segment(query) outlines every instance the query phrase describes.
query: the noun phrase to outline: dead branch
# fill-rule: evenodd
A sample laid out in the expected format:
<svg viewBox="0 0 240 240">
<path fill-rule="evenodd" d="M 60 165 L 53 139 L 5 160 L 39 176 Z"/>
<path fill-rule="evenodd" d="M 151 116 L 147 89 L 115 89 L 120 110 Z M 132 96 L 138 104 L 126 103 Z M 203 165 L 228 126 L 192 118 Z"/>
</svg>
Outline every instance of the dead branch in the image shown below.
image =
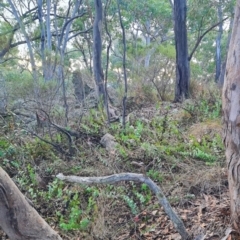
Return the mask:
<svg viewBox="0 0 240 240">
<path fill-rule="evenodd" d="M 69 154 L 72 155 L 74 154 L 74 150 L 72 144 L 73 146 L 73 140 L 72 142 L 71 134 L 64 128 L 52 122 L 50 117 L 48 113 L 45 111 L 41 109 L 39 110 L 42 111 L 45 115 L 47 119 L 46 120 L 48 121 L 46 121 L 49 125 L 50 126 L 54 127 L 55 128 L 59 131 L 65 135 L 66 135 L 67 138 L 69 143 L 68 145 L 70 146 L 68 146 L 69 150 Z"/>
<path fill-rule="evenodd" d="M 178 232 L 184 240 L 189 239 L 190 239 L 190 237 L 186 230 L 184 225 L 182 221 L 178 216 L 173 210 L 172 208 L 160 187 L 155 184 L 150 178 L 145 175 L 141 174 L 131 173 L 125 173 L 115 174 L 107 176 L 101 177 L 87 177 L 69 176 L 65 176 L 61 173 L 59 173 L 56 177 L 61 180 L 75 183 L 88 184 L 111 184 L 116 183 L 122 181 L 131 181 L 144 183 L 153 191 L 157 198 L 159 202 L 163 207 L 165 212 L 173 223 Z"/>
</svg>

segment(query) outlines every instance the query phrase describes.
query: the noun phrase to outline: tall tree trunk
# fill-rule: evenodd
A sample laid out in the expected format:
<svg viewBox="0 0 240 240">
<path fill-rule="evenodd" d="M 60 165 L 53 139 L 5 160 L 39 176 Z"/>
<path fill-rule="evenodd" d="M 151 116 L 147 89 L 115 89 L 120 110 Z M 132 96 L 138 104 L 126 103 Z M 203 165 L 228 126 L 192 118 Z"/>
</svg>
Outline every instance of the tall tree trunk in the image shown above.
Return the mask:
<svg viewBox="0 0 240 240">
<path fill-rule="evenodd" d="M 33 50 L 30 39 L 26 30 L 24 24 L 22 20 L 22 18 L 19 14 L 19 10 L 18 12 L 12 0 L 7 0 L 7 1 L 11 8 L 13 14 L 20 26 L 20 28 L 24 37 L 26 41 L 29 53 L 30 58 L 30 62 L 32 69 L 33 76 L 34 82 L 34 94 L 36 99 L 39 99 L 39 94 L 38 77 L 37 70 L 35 62 Z"/>
<path fill-rule="evenodd" d="M 126 39 L 125 28 L 123 24 L 121 11 L 120 8 L 120 2 L 121 1 L 117 0 L 118 12 L 119 20 L 122 31 L 122 35 L 123 51 L 123 56 L 122 63 L 123 67 L 124 81 L 124 94 L 122 102 L 123 109 L 122 114 L 122 124 L 125 131 L 126 124 L 126 120 L 125 118 L 126 112 L 126 104 L 128 88 L 127 79 L 126 61 Z"/>
<path fill-rule="evenodd" d="M 60 52 L 60 59 L 59 72 L 58 70 L 59 76 L 59 80 L 62 87 L 62 91 L 64 104 L 65 112 L 65 126 L 67 126 L 68 120 L 68 115 L 69 107 L 67 101 L 66 84 L 65 79 L 64 66 L 64 62 L 66 50 L 69 34 L 73 19 L 75 19 L 78 13 L 79 8 L 82 3 L 82 0 L 76 0 L 75 3 L 70 19 L 66 18 L 65 21 L 60 37 L 58 48 Z M 70 10 L 70 6 L 69 4 L 69 8 Z"/>
<path fill-rule="evenodd" d="M 104 79 L 101 61 L 102 47 L 102 39 L 101 35 L 102 29 L 102 23 L 103 19 L 102 14 L 102 1 L 100 0 L 95 0 L 95 17 L 93 27 L 93 69 L 96 86 L 99 99 L 100 99 L 105 102 L 105 96 Z"/>
<path fill-rule="evenodd" d="M 221 73 L 218 80 L 218 86 L 221 87 L 223 86 L 224 82 L 224 78 L 226 70 L 226 66 L 227 56 L 226 58 L 223 62 L 221 68 Z M 228 37 L 226 49 L 227 49 L 227 53 L 228 53 L 231 37 L 233 25 L 234 16 L 233 15 L 230 21 L 228 33 Z M 233 14 L 234 15 L 234 9 L 232 10 Z"/>
<path fill-rule="evenodd" d="M 3 230 L 8 236 L 12 240 L 60 240 L 62 239 L 40 216 L 36 211 L 27 201 L 23 194 L 19 190 L 11 179 L 4 170 L 0 166 L 0 226 Z"/>
<path fill-rule="evenodd" d="M 222 6 L 222 2 L 221 0 L 219 1 L 218 10 L 218 19 L 220 23 L 218 26 L 218 34 L 216 40 L 216 69 L 215 78 L 215 82 L 218 82 L 221 74 L 221 43 L 223 31 L 223 21 L 222 23 L 223 17 Z"/>
<path fill-rule="evenodd" d="M 1 72 L 0 75 L 0 90 L 1 88 L 0 95 L 0 117 L 6 114 L 7 114 L 7 91 L 5 78 L 3 76 Z"/>
<path fill-rule="evenodd" d="M 223 108 L 224 138 L 224 142 L 226 149 L 226 157 L 228 170 L 229 192 L 230 192 L 231 218 L 233 222 L 233 226 L 240 232 L 240 43 L 240 29 L 239 25 L 240 19 L 240 0 L 237 0 L 234 19 L 232 35 L 228 54 L 226 70 L 225 79 L 223 90 Z"/>
<path fill-rule="evenodd" d="M 44 71 L 45 73 L 45 64 L 46 66 L 45 61 L 45 29 L 43 21 L 43 10 L 42 12 L 43 5 L 43 1 L 41 0 L 37 0 L 38 9 L 37 13 L 38 11 L 38 18 L 41 31 L 40 46 L 40 54 L 42 62 L 43 74 L 43 76 L 45 76 Z"/>
<path fill-rule="evenodd" d="M 145 38 L 146 42 L 146 47 L 150 47 L 149 46 L 151 42 L 150 33 L 150 20 L 147 20 L 146 23 L 146 34 Z M 149 49 L 146 51 L 148 51 L 145 57 L 144 66 L 146 68 L 148 68 L 150 63 L 151 53 Z"/>
<path fill-rule="evenodd" d="M 175 37 L 176 59 L 176 75 L 175 98 L 174 102 L 180 102 L 189 97 L 189 89 L 190 73 L 188 57 L 187 33 L 186 24 L 186 15 L 187 9 L 186 4 L 186 0 L 174 0 L 174 29 Z"/>
<path fill-rule="evenodd" d="M 51 23 L 51 0 L 47 0 L 46 3 L 47 10 L 46 19 L 46 37 L 45 42 L 46 42 L 45 46 L 46 52 L 46 62 L 44 77 L 45 81 L 48 81 L 53 79 L 54 72 L 55 68 L 54 64 L 52 61 L 52 42 Z"/>
<path fill-rule="evenodd" d="M 51 0 L 47 0 L 47 10 L 46 21 L 46 25 L 47 41 L 47 48 L 50 52 L 52 49 L 52 40 L 51 25 Z"/>
</svg>

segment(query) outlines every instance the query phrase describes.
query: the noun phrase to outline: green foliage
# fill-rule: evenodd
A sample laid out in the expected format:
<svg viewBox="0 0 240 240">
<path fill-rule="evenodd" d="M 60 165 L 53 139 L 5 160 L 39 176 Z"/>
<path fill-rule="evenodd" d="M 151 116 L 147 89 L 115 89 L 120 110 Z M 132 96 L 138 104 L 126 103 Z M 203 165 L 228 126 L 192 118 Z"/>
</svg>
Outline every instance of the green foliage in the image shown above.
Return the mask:
<svg viewBox="0 0 240 240">
<path fill-rule="evenodd" d="M 199 159 L 206 161 L 207 163 L 211 163 L 216 161 L 217 160 L 216 156 L 214 156 L 205 152 L 204 153 L 201 149 L 195 148 L 192 153 L 193 157 Z"/>
<path fill-rule="evenodd" d="M 191 52 L 195 45 L 197 40 L 206 30 L 210 28 L 221 20 L 218 16 L 218 8 L 220 7 L 223 13 L 222 14 L 223 18 L 227 16 L 232 16 L 234 1 L 218 2 L 205 0 L 201 1 L 193 0 L 188 1 L 188 12 L 187 16 L 188 20 L 188 36 L 189 52 Z M 215 43 L 216 39 L 216 31 L 218 30 L 218 26 L 206 34 L 202 40 L 200 45 L 197 49 L 193 57 L 197 60 L 191 63 L 191 73 L 192 79 L 207 81 L 212 81 L 215 76 L 215 57 L 216 47 Z M 226 49 L 228 34 L 228 27 L 223 32 L 221 44 L 221 51 L 222 59 L 226 59 Z M 226 23 L 225 21 L 224 27 Z"/>
<path fill-rule="evenodd" d="M 124 131 L 121 131 L 117 137 L 120 142 L 127 143 L 131 142 L 132 140 L 138 143 L 140 142 L 143 131 L 144 125 L 139 121 L 137 121 L 135 126 L 128 124 L 126 124 L 126 127 Z"/>
<path fill-rule="evenodd" d="M 128 153 L 127 149 L 120 145 L 117 145 L 116 149 L 117 149 L 119 155 L 124 159 L 126 159 L 128 157 Z"/>
<path fill-rule="evenodd" d="M 31 165 L 29 163 L 27 166 L 28 174 L 30 178 L 30 180 L 32 184 L 33 185 L 37 185 L 35 171 Z"/>
<path fill-rule="evenodd" d="M 157 144 L 152 144 L 148 142 L 143 142 L 141 145 L 141 150 L 142 148 L 144 152 L 146 156 L 146 157 L 150 158 L 154 158 L 158 156 L 159 154 L 159 150 L 158 146 L 155 145 Z"/>
<path fill-rule="evenodd" d="M 28 71 L 21 71 L 17 69 L 8 69 L 3 72 L 3 74 L 6 80 L 6 83 L 7 89 L 13 99 L 23 99 L 30 95 L 33 91 L 34 85 L 33 79 L 31 75 Z"/>
<path fill-rule="evenodd" d="M 18 183 L 24 191 L 26 191 L 27 194 L 25 195 L 28 196 L 34 203 L 40 197 L 42 197 L 42 193 L 37 187 L 37 183 L 35 169 L 29 164 L 28 163 L 27 168 L 25 171 L 20 171 L 18 174 L 17 181 Z"/>
<path fill-rule="evenodd" d="M 147 173 L 147 176 L 153 180 L 158 182 L 162 182 L 163 181 L 163 177 L 161 173 L 160 174 L 159 170 L 150 169 Z"/>
<path fill-rule="evenodd" d="M 200 100 L 193 104 L 188 104 L 186 108 L 187 111 L 191 113 L 193 117 L 199 120 L 197 121 L 203 121 L 207 119 L 218 119 L 221 115 L 222 105 L 221 100 L 217 97 L 216 97 L 210 101 L 208 100 L 210 99 L 201 98 Z"/>
<path fill-rule="evenodd" d="M 57 91 L 55 90 L 59 87 L 58 84 L 60 84 L 56 81 L 43 81 L 45 80 L 41 78 L 41 80 L 40 78 L 38 82 L 38 86 L 41 96 L 43 96 L 44 98 L 45 94 L 48 94 L 52 92 Z"/>
<path fill-rule="evenodd" d="M 144 183 L 145 184 L 141 184 L 141 193 L 144 195 L 145 201 L 144 203 L 146 204 L 151 200 L 152 194 L 152 193 L 148 186 Z"/>
<path fill-rule="evenodd" d="M 4 138 L 0 138 L 0 160 L 1 164 L 8 168 L 13 168 L 18 169 L 20 166 L 19 159 L 18 161 L 17 156 L 18 152 L 19 152 L 17 147 L 11 143 L 9 139 Z"/>
<path fill-rule="evenodd" d="M 167 59 L 175 60 L 176 56 L 176 53 L 175 46 L 171 44 L 161 44 L 160 46 L 159 44 L 157 51 L 158 49 L 159 53 L 165 57 L 169 58 Z"/>
<path fill-rule="evenodd" d="M 148 186 L 146 184 L 142 184 L 140 188 L 136 185 L 133 183 L 131 183 L 129 187 L 131 190 L 132 195 L 130 198 L 129 194 L 124 193 L 126 192 L 121 193 L 121 195 L 124 200 L 127 204 L 127 205 L 130 209 L 132 214 L 135 215 L 137 215 L 143 207 L 147 205 L 151 199 L 152 195 L 152 193 Z M 126 191 L 129 193 L 129 190 Z"/>
<path fill-rule="evenodd" d="M 139 200 L 141 204 L 145 204 L 147 201 L 145 197 L 145 196 L 138 192 L 134 192 L 134 193 Z"/>
<path fill-rule="evenodd" d="M 59 217 L 59 227 L 66 231 L 75 230 L 79 230 L 86 231 L 89 227 L 92 221 L 90 216 L 95 212 L 97 211 L 96 198 L 97 198 L 99 194 L 98 190 L 94 187 L 89 187 L 85 189 L 85 193 L 81 193 L 87 196 L 87 207 L 85 210 L 81 209 L 81 203 L 79 193 L 70 191 L 67 191 L 67 196 L 62 196 L 66 199 L 67 207 L 67 214 L 63 214 L 59 212 L 56 213 Z M 63 193 L 58 191 L 58 195 L 60 198 L 62 194 Z"/>
<path fill-rule="evenodd" d="M 204 161 L 208 165 L 214 164 L 219 158 L 219 153 L 222 153 L 224 149 L 220 134 L 213 137 L 215 138 L 209 139 L 207 136 L 202 138 L 199 142 L 196 138 L 192 138 L 185 150 L 186 151 L 180 152 L 180 154 L 184 156 L 188 156 Z"/>
<path fill-rule="evenodd" d="M 86 116 L 83 116 L 81 123 L 81 127 L 86 133 L 93 134 L 100 134 L 104 125 L 105 120 L 106 122 L 106 117 L 102 107 L 100 106 L 96 109 L 90 109 L 90 110 Z"/>
<path fill-rule="evenodd" d="M 127 204 L 129 208 L 130 208 L 133 215 L 137 215 L 139 211 L 137 205 L 134 201 L 135 200 L 133 200 L 127 196 L 125 194 L 123 197 L 124 200 Z"/>
<path fill-rule="evenodd" d="M 4 49 L 8 49 L 12 41 L 11 41 L 14 35 L 14 33 L 13 26 L 8 22 L 2 22 L 1 20 L 0 25 L 0 50 L 3 51 Z M 12 52 L 12 54 L 15 54 L 19 51 L 15 48 L 10 51 L 10 54 L 8 53 L 9 56 Z M 14 65 L 16 64 L 16 61 L 12 61 L 10 62 L 15 64 Z"/>
<path fill-rule="evenodd" d="M 35 139 L 35 140 L 31 142 L 26 144 L 26 146 L 25 146 L 27 150 L 32 157 L 33 158 L 37 160 L 48 160 L 52 161 L 58 158 L 55 154 L 53 150 L 51 145 L 42 141 L 39 139 Z"/>
<path fill-rule="evenodd" d="M 174 90 L 175 68 L 175 58 L 176 53 L 173 38 L 172 8 L 168 0 L 159 1 L 155 0 L 133 0 L 131 1 L 120 1 L 120 6 L 127 38 L 127 74 L 129 85 L 129 94 L 134 97 L 138 109 L 150 102 L 152 107 L 156 103 L 156 111 L 152 116 L 140 118 L 139 109 L 129 115 L 133 116 L 126 125 L 126 129 L 122 129 L 121 123 L 106 124 L 107 119 L 101 104 L 96 109 L 91 109 L 86 106 L 88 112 L 75 122 L 70 117 L 69 121 L 71 128 L 75 127 L 74 123 L 79 122 L 79 126 L 72 130 L 83 132 L 82 136 L 76 139 L 72 137 L 73 145 L 76 149 L 75 155 L 68 161 L 50 145 L 29 135 L 23 135 L 18 124 L 14 122 L 14 129 L 7 127 L 8 119 L 1 119 L 6 126 L 1 129 L 3 133 L 0 139 L 0 163 L 11 175 L 23 192 L 36 204 L 37 208 L 44 203 L 44 213 L 64 231 L 90 232 L 100 212 L 98 204 L 100 193 L 98 187 L 85 187 L 77 185 L 65 184 L 54 177 L 58 172 L 87 176 L 100 175 L 111 172 L 129 171 L 142 172 L 143 168 L 147 169 L 146 175 L 159 184 L 169 180 L 172 176 L 164 176 L 169 173 L 178 175 L 177 163 L 187 160 L 188 163 L 197 161 L 203 165 L 211 165 L 218 164 L 223 158 L 224 150 L 220 135 L 206 133 L 204 137 L 191 137 L 189 130 L 192 123 L 219 119 L 221 115 L 221 101 L 217 91 L 204 91 L 200 98 L 196 102 L 181 106 L 163 102 L 171 99 Z M 136 215 L 152 203 L 152 193 L 146 184 L 127 183 L 127 186 L 104 186 L 100 196 L 111 201 L 112 207 L 124 199 L 124 204 L 128 206 L 132 214 Z M 122 58 L 123 52 L 122 35 L 119 31 L 119 21 L 116 1 L 111 1 L 107 14 L 107 23 L 113 42 L 110 55 L 109 72 L 107 77 L 119 96 L 123 96 L 124 90 L 122 82 Z M 204 1 L 188 0 L 188 44 L 190 53 L 200 35 L 218 21 L 217 13 L 218 1 Z M 4 62 L 1 69 L 6 80 L 7 91 L 9 99 L 32 99 L 34 83 L 31 71 L 14 60 L 14 62 Z M 193 57 L 191 64 L 191 75 L 195 82 L 202 80 L 212 83 L 215 70 L 215 52 L 216 28 L 204 37 Z M 67 46 L 68 57 L 64 58 L 64 79 L 69 87 L 67 91 L 67 96 L 70 116 L 74 115 L 74 100 L 72 87 L 67 78 L 68 74 L 69 58 L 82 61 L 86 58 L 88 63 L 92 63 L 92 32 L 86 33 L 71 41 L 72 46 Z M 58 81 L 45 82 L 43 78 L 39 77 L 38 83 L 40 99 L 44 107 L 49 106 L 52 120 L 57 123 L 61 122 L 66 113 L 61 101 L 54 106 L 52 99 L 62 86 Z M 79 30 L 84 30 L 92 25 L 94 10 L 94 1 L 90 0 L 81 5 L 79 11 L 83 13 L 83 17 L 74 19 L 70 31 L 74 35 Z M 107 131 L 116 137 L 117 145 L 115 154 L 110 154 L 99 145 L 99 140 Z M 12 26 L 7 23 L 0 23 L 0 37 L 1 49 L 7 46 L 8 41 L 13 35 Z M 57 13 L 59 17 L 56 25 L 53 21 L 51 25 L 58 33 L 66 21 L 65 17 L 68 10 L 63 7 L 58 7 Z M 45 139 L 66 147 L 68 143 L 65 135 L 58 132 L 52 136 L 44 135 Z M 47 59 L 58 67 L 60 60 L 54 41 L 52 52 L 45 51 Z M 38 54 L 40 39 L 33 44 L 37 66 L 38 76 L 42 76 L 42 70 L 39 64 L 41 56 Z M 226 48 L 228 33 L 226 24 L 223 31 L 222 46 L 222 60 L 226 55 Z M 31 24 L 26 24 L 26 31 L 34 37 L 40 34 L 40 28 Z M 106 64 L 106 47 L 108 43 L 108 38 L 103 30 L 103 63 L 103 69 Z M 80 67 L 84 81 L 93 77 L 89 67 Z M 223 16 L 229 16 L 232 11 L 230 1 L 223 3 Z M 182 107 L 183 112 L 190 116 L 187 120 L 174 116 L 174 111 Z M 151 55 L 149 66 L 143 66 L 147 55 Z M 171 197 L 171 202 L 179 201 L 179 195 Z M 39 182 L 39 175 L 44 176 L 45 184 Z M 19 40 L 14 35 L 14 43 Z M 73 9 L 69 9 L 70 16 Z M 150 43 L 146 40 L 150 36 Z M 10 54 L 17 54 L 12 50 Z M 186 198 L 193 198 L 191 194 Z M 70 7 L 75 6 L 73 1 Z M 163 100 L 157 103 L 156 99 Z"/>
<path fill-rule="evenodd" d="M 59 213 L 58 214 L 60 217 L 60 227 L 64 230 L 68 231 L 77 229 L 86 230 L 89 224 L 89 219 L 85 218 L 81 219 L 82 211 L 83 210 L 79 209 L 80 202 L 79 198 L 78 193 L 75 193 L 72 198 L 69 202 L 69 206 L 70 210 L 66 220 L 66 217 Z"/>
</svg>

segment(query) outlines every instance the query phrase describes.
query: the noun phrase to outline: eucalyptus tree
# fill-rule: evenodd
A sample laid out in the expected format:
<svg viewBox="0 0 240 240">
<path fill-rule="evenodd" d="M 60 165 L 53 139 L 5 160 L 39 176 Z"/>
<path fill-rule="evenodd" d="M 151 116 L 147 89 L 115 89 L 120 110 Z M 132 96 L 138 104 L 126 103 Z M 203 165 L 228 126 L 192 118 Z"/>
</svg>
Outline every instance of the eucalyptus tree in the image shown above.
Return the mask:
<svg viewBox="0 0 240 240">
<path fill-rule="evenodd" d="M 93 72 L 93 32 L 94 31 L 90 30 L 93 26 L 94 22 L 94 10 L 95 12 L 94 4 L 94 0 L 90 0 L 92 1 L 84 1 L 85 9 L 86 13 L 84 16 L 74 23 L 74 28 L 81 29 L 89 29 L 89 31 L 87 31 L 75 37 L 72 42 L 73 50 L 72 48 L 74 54 L 70 56 L 74 59 L 79 59 L 79 57 L 81 57 L 84 64 L 84 67 L 90 75 L 92 78 Z M 104 32 L 102 32 L 102 35 L 104 35 Z"/>
<path fill-rule="evenodd" d="M 182 92 L 185 98 L 189 96 L 189 72 L 194 73 L 193 78 L 206 77 L 212 79 L 215 74 L 219 79 L 221 66 L 220 58 L 225 53 L 221 51 L 222 42 L 227 43 L 223 41 L 223 36 L 225 37 L 227 32 L 223 30 L 224 21 L 226 21 L 231 13 L 229 9 L 233 2 L 232 0 L 226 1 L 219 1 L 211 0 L 213 1 L 204 0 L 200 2 L 196 0 L 190 0 L 186 1 L 175 1 L 172 5 L 174 14 L 175 27 L 176 61 L 176 82 L 175 101 L 183 101 Z M 175 15 L 181 12 L 180 4 L 181 5 L 185 3 L 185 10 L 188 6 L 187 16 L 187 20 L 182 21 Z M 183 45 L 178 48 L 176 39 L 180 38 L 176 34 L 179 34 L 182 38 L 182 43 Z M 194 70 L 190 70 L 190 65 L 186 61 L 186 48 L 188 48 L 188 61 L 195 60 L 190 63 Z M 188 46 L 186 42 L 183 37 L 186 28 L 187 29 L 187 33 Z M 217 44 L 216 41 L 216 35 L 215 30 L 218 26 L 220 33 L 218 30 Z M 182 16 L 186 16 L 186 11 L 182 12 Z M 183 51 L 185 60 L 179 60 L 183 58 Z M 176 32 L 176 26 L 180 31 Z M 182 74 L 187 75 L 181 78 Z M 216 65 L 216 71 L 213 70 Z M 206 70 L 203 73 L 202 69 Z"/>
<path fill-rule="evenodd" d="M 175 36 L 176 58 L 176 80 L 175 93 L 175 97 L 174 101 L 176 102 L 180 102 L 189 97 L 189 90 L 190 72 L 188 56 L 187 32 L 186 21 L 187 13 L 187 9 L 186 0 L 174 0 L 174 30 Z"/>
<path fill-rule="evenodd" d="M 1 10 L 0 15 L 1 21 L 8 23 L 8 40 L 6 45 L 0 52 L 0 56 L 3 57 L 9 50 L 22 44 L 27 44 L 29 51 L 39 55 L 41 59 L 43 67 L 43 74 L 48 81 L 53 75 L 53 73 L 56 69 L 56 65 L 52 67 L 52 72 L 46 74 L 44 67 L 49 67 L 49 65 L 53 65 L 52 62 L 56 64 L 60 55 L 62 59 L 66 55 L 68 43 L 80 34 L 83 34 L 91 30 L 89 29 L 80 29 L 75 23 L 86 14 L 86 10 L 82 0 L 75 1 L 71 0 L 67 3 L 59 1 L 51 1 L 49 0 L 45 1 L 39 0 L 36 2 L 27 3 L 29 2 L 21 1 L 19 5 L 18 2 L 14 0 L 9 0 L 0 4 Z M 9 12 L 6 15 L 5 12 Z"/>
<path fill-rule="evenodd" d="M 36 11 L 37 8 L 34 6 L 32 7 L 24 5 L 21 2 L 18 6 L 12 1 L 2 1 L 0 4 L 0 18 L 1 24 L 4 28 L 4 30 L 1 26 L 0 38 L 5 38 L 5 44 L 1 45 L 0 52 L 0 58 L 2 59 L 10 50 L 11 49 L 18 46 L 22 44 L 26 44 L 28 40 L 20 34 L 19 34 L 21 31 L 21 27 L 25 32 L 26 30 L 25 34 L 28 33 L 28 29 L 30 25 L 31 25 L 37 20 Z M 15 18 L 16 18 L 22 22 L 17 21 L 13 21 L 14 17 Z M 28 36 L 26 37 L 29 37 L 29 41 L 33 40 L 32 38 Z M 24 13 L 22 10 L 23 6 L 25 9 Z M 18 9 L 20 7 L 21 11 Z"/>
<path fill-rule="evenodd" d="M 226 13 L 227 12 L 229 16 L 229 23 L 226 31 L 223 31 L 223 33 L 226 32 L 226 40 L 222 47 L 223 51 L 221 51 L 222 58 L 221 69 L 220 74 L 217 80 L 219 86 L 223 86 L 224 81 L 224 77 L 226 69 L 226 67 L 227 53 L 229 48 L 231 37 L 232 30 L 234 17 L 234 12 L 235 0 L 228 0 L 227 3 L 226 8 L 225 6 L 224 10 L 227 9 Z"/>
<path fill-rule="evenodd" d="M 172 32 L 171 9 L 167 0 L 159 2 L 155 0 L 147 1 L 140 0 L 142 1 L 132 0 L 134 1 L 119 1 L 122 18 L 122 23 L 124 27 L 126 36 L 126 62 L 125 64 L 128 77 L 135 80 L 141 79 L 141 84 L 151 84 L 150 78 L 148 78 L 148 71 L 151 71 L 151 66 L 156 64 L 152 56 L 159 50 L 159 45 L 168 40 L 172 41 L 173 34 Z M 103 30 L 102 34 L 103 48 L 103 65 L 107 61 L 105 57 L 107 54 L 109 57 L 109 80 L 115 81 L 116 85 L 123 82 L 124 76 L 122 65 L 124 53 L 124 46 L 122 43 L 122 37 L 121 26 L 119 22 L 117 1 L 111 1 L 107 10 L 106 16 L 108 32 L 110 33 L 112 43 L 110 48 L 108 51 L 107 49 L 109 38 L 109 34 L 106 35 L 107 31 Z M 135 82 L 132 86 L 136 88 Z M 106 5 L 105 0 L 102 5 Z M 110 52 L 108 55 L 107 51 Z"/>
<path fill-rule="evenodd" d="M 12 0 L 7 0 L 7 1 L 10 6 L 11 11 L 16 19 L 20 27 L 22 33 L 25 39 L 26 43 L 28 47 L 30 59 L 30 61 L 32 69 L 34 82 L 34 92 L 35 98 L 38 98 L 39 96 L 38 89 L 38 85 L 37 81 L 38 79 L 36 65 L 34 57 L 34 53 L 33 50 L 29 37 L 28 33 L 22 20 L 18 10 L 17 9 L 15 5 Z"/>
<path fill-rule="evenodd" d="M 240 233 L 240 177 L 239 173 L 240 165 L 240 140 L 239 142 L 240 134 L 239 128 L 240 126 L 240 43 L 239 45 L 240 37 L 240 29 L 239 25 L 240 19 L 240 0 L 237 0 L 234 19 L 232 34 L 229 47 L 226 70 L 225 79 L 222 96 L 223 100 L 223 111 L 224 133 L 224 142 L 226 149 L 226 156 L 228 172 L 228 178 L 230 198 L 231 220 L 235 229 Z"/>
<path fill-rule="evenodd" d="M 188 16 L 187 14 L 188 21 L 187 25 L 188 31 L 189 55 L 189 61 L 193 60 L 191 63 L 192 68 L 191 71 L 192 77 L 196 79 L 196 78 L 206 80 L 218 79 L 220 75 L 222 67 L 220 59 L 225 58 L 227 41 L 229 20 L 232 16 L 232 9 L 234 4 L 234 0 L 225 0 L 227 1 L 219 0 L 220 1 L 212 0 L 204 0 L 200 2 L 196 0 L 188 0 Z"/>
<path fill-rule="evenodd" d="M 144 39 L 145 49 L 144 66 L 149 68 L 151 57 L 155 50 L 156 50 L 156 46 L 169 39 L 169 31 L 172 27 L 171 16 L 171 8 L 167 0 L 161 1 L 152 0 L 148 1 L 139 1 L 133 0 L 128 3 L 125 10 L 126 12 L 126 16 L 132 21 L 129 30 L 136 40 L 140 37 Z"/>
<path fill-rule="evenodd" d="M 102 66 L 102 36 L 101 36 L 103 24 L 103 18 L 102 11 L 103 13 L 102 5 L 102 1 L 100 0 L 96 0 L 94 1 L 95 5 L 95 15 L 93 27 L 93 68 L 95 81 L 96 83 L 98 98 L 105 102 L 106 101 L 105 92 L 104 78 Z"/>
<path fill-rule="evenodd" d="M 44 11 L 44 5 L 42 0 L 37 0 L 37 8 L 40 32 L 40 54 L 42 62 L 43 73 L 44 79 L 48 81 L 52 79 L 53 78 L 51 58 L 52 44 L 51 22 L 50 18 L 51 4 L 50 0 L 46 0 L 46 14 L 42 11 Z M 45 18 L 44 14 L 45 15 L 47 16 Z M 45 22 L 44 18 L 45 19 L 47 20 Z"/>
<path fill-rule="evenodd" d="M 218 6 L 217 7 L 218 19 L 220 22 L 218 26 L 218 33 L 216 39 L 216 58 L 215 56 L 216 66 L 215 81 L 218 82 L 221 72 L 222 57 L 221 56 L 221 43 L 223 31 L 223 7 L 222 5 L 223 1 L 221 0 L 219 0 Z"/>
<path fill-rule="evenodd" d="M 170 32 L 172 30 L 171 13 L 171 9 L 167 0 L 161 1 L 160 2 L 155 0 L 145 1 L 141 0 L 141 1 L 134 0 L 128 2 L 122 3 L 122 14 L 125 18 L 125 26 L 127 34 L 127 38 L 130 44 L 128 48 L 128 54 L 132 55 L 132 57 L 135 57 L 140 64 L 141 68 L 143 65 L 146 69 L 150 66 L 151 62 L 151 57 L 154 53 L 158 45 L 165 41 L 169 40 L 171 35 Z"/>
</svg>

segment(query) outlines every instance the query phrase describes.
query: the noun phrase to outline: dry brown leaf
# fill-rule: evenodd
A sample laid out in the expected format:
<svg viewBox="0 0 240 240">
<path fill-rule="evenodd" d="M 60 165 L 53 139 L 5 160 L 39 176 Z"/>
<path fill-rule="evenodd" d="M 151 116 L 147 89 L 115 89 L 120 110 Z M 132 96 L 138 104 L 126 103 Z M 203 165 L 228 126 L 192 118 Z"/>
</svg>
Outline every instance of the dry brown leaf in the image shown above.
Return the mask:
<svg viewBox="0 0 240 240">
<path fill-rule="evenodd" d="M 174 240 L 181 240 L 181 236 L 177 233 L 175 234 L 173 234 L 169 236 L 169 239 Z"/>
<path fill-rule="evenodd" d="M 139 228 L 140 229 L 142 229 L 146 227 L 146 223 L 145 225 L 144 223 L 140 225 Z"/>
<path fill-rule="evenodd" d="M 153 212 L 152 210 L 152 215 L 155 216 L 158 212 L 158 210 L 154 210 Z"/>
<path fill-rule="evenodd" d="M 170 234 L 169 233 L 169 228 L 168 230 L 167 228 L 163 230 L 162 233 L 164 235 Z"/>
</svg>

